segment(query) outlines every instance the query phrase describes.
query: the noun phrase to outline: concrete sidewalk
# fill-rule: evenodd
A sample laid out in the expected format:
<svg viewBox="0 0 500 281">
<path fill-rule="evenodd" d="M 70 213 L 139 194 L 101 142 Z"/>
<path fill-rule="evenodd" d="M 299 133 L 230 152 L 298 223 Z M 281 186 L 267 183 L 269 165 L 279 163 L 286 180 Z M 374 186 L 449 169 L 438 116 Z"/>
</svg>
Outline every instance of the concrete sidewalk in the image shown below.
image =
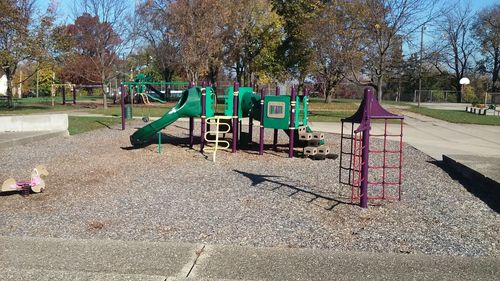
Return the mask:
<svg viewBox="0 0 500 281">
<path fill-rule="evenodd" d="M 0 269 L 2 273 L 1 280 L 194 280 L 361 280 L 365 279 L 378 280 L 498 280 L 500 276 L 500 257 L 474 257 L 433 256 L 409 254 L 336 252 L 332 250 L 273 248 L 262 248 L 163 242 L 143 242 L 104 240 L 85 240 L 15 237 L 0 237 Z"/>
</svg>

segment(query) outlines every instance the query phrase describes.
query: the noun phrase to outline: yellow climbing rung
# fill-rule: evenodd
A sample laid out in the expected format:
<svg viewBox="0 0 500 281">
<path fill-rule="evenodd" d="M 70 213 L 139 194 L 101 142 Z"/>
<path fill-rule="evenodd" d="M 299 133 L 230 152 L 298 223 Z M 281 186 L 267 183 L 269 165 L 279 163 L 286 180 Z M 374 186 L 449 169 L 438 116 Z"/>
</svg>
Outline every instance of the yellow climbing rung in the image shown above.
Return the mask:
<svg viewBox="0 0 500 281">
<path fill-rule="evenodd" d="M 216 116 L 214 117 L 207 118 L 206 127 L 206 132 L 204 138 L 207 144 L 213 144 L 213 146 L 208 146 L 203 150 L 208 153 L 213 153 L 213 162 L 217 161 L 216 160 L 216 153 L 218 149 L 227 149 L 230 147 L 230 143 L 228 141 L 219 139 L 219 135 L 230 132 L 231 128 L 229 124 L 224 122 L 222 123 L 219 121 L 224 120 L 229 120 L 233 118 L 230 116 Z M 209 139 L 208 136 L 211 135 L 215 135 L 215 139 Z M 208 125 L 214 125 L 215 129 L 210 126 L 211 130 L 208 130 Z M 226 129 L 221 129 L 221 125 L 224 128 Z"/>
</svg>

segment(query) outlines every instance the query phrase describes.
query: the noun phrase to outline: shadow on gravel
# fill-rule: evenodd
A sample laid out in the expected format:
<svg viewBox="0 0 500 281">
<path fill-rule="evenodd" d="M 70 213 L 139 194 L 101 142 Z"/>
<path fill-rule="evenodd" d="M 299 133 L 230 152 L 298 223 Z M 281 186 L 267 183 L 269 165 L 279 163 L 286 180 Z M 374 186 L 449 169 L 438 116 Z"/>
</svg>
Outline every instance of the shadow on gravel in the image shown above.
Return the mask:
<svg viewBox="0 0 500 281">
<path fill-rule="evenodd" d="M 262 183 L 267 182 L 277 185 L 269 191 L 277 192 L 281 195 L 294 198 L 305 202 L 315 204 L 324 208 L 327 210 L 332 210 L 336 207 L 341 204 L 350 205 L 355 205 L 350 202 L 343 201 L 330 197 L 290 184 L 283 181 L 281 176 L 267 175 L 263 175 L 255 174 L 237 170 L 232 170 L 246 177 L 252 181 L 252 186 L 256 186 Z M 281 188 L 288 188 L 292 190 L 289 194 L 277 191 Z M 315 203 L 319 200 L 324 201 L 321 204 Z"/>
<path fill-rule="evenodd" d="M 189 137 L 183 138 L 179 137 L 169 134 L 161 133 L 161 144 L 171 144 L 177 146 L 184 147 L 189 147 Z M 140 145 L 134 146 L 121 147 L 121 149 L 126 150 L 128 150 L 141 149 L 151 145 L 157 145 L 158 143 L 158 137 L 157 136 L 153 137 L 148 141 Z M 194 140 L 194 144 L 199 144 L 200 142 L 200 137 L 195 135 Z"/>
<path fill-rule="evenodd" d="M 435 165 L 445 171 L 452 179 L 456 180 L 461 184 L 472 194 L 481 200 L 486 204 L 493 210 L 498 213 L 500 213 L 500 184 L 493 182 L 487 183 L 480 181 L 475 181 L 472 179 L 464 177 L 461 173 L 458 173 L 446 165 L 445 165 L 443 161 L 427 161 L 430 163 Z"/>
</svg>

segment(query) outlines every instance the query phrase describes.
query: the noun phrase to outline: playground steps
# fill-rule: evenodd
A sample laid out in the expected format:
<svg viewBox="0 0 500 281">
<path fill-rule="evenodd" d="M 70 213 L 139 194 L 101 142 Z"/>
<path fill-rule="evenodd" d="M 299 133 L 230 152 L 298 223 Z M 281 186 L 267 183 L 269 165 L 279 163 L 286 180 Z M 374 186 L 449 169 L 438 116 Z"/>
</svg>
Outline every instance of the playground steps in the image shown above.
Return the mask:
<svg viewBox="0 0 500 281">
<path fill-rule="evenodd" d="M 325 138 L 324 133 L 318 132 L 308 132 L 307 127 L 305 126 L 300 126 L 298 130 L 299 140 L 308 142 L 304 148 L 303 153 L 305 157 L 310 157 L 316 160 L 323 160 L 327 158 L 330 159 L 336 159 L 338 155 L 329 153 L 331 152 L 329 147 L 325 145 Z"/>
</svg>

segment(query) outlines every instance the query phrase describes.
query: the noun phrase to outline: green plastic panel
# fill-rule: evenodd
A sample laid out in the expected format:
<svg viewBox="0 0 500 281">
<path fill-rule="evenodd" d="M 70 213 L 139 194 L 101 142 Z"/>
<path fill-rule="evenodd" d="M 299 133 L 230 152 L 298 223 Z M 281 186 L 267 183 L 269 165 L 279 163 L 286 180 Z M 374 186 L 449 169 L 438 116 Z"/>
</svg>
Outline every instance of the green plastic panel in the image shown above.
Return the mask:
<svg viewBox="0 0 500 281">
<path fill-rule="evenodd" d="M 264 99 L 264 118 L 263 123 L 264 127 L 268 128 L 279 129 L 288 129 L 290 120 L 290 96 L 266 96 Z"/>
<path fill-rule="evenodd" d="M 238 95 L 239 102 L 238 113 L 238 118 L 243 118 L 252 116 L 256 117 L 256 113 L 260 99 L 260 95 L 254 94 L 252 87 L 240 87 Z M 224 93 L 225 95 L 225 105 L 224 116 L 233 116 L 233 98 L 234 88 L 235 87 L 231 86 L 226 88 Z"/>
<path fill-rule="evenodd" d="M 206 87 L 206 117 L 213 117 L 215 114 L 215 102 L 216 96 L 212 87 Z"/>
</svg>

